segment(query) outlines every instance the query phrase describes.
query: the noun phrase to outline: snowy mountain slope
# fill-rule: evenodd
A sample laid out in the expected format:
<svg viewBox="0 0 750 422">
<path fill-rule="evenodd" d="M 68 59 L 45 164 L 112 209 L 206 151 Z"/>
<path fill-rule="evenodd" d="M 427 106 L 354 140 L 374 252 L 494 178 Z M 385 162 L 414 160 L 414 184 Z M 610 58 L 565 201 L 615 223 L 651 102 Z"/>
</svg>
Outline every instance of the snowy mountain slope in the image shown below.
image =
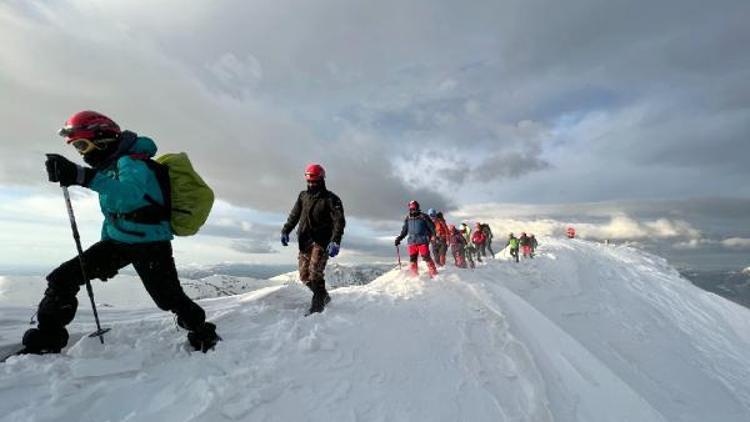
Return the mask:
<svg viewBox="0 0 750 422">
<path fill-rule="evenodd" d="M 412 279 L 394 270 L 367 285 L 333 289 L 333 302 L 321 316 L 301 317 L 309 301 L 309 291 L 298 284 L 274 285 L 240 295 L 201 301 L 225 340 L 208 356 L 185 351 L 183 334 L 167 314 L 148 309 L 105 308 L 101 317 L 113 330 L 103 347 L 93 339 L 82 338 L 60 356 L 23 356 L 0 366 L 0 421 L 38 420 L 119 421 L 391 420 L 402 421 L 750 421 L 750 365 L 745 358 L 750 352 L 750 311 L 694 286 L 657 258 L 625 247 L 606 247 L 579 241 L 544 239 L 540 257 L 517 264 L 498 259 L 471 271 L 446 268 L 436 280 Z M 18 336 L 27 327 L 28 309 L 2 305 L 0 326 Z M 84 303 L 71 332 L 91 331 L 90 312 Z"/>
<path fill-rule="evenodd" d="M 581 241 L 548 241 L 546 256 L 525 265 L 503 267 L 498 274 L 505 281 L 500 285 L 492 285 L 485 294 L 496 299 L 515 322 L 527 318 L 526 308 L 514 313 L 514 302 L 530 306 L 575 339 L 626 383 L 636 388 L 640 395 L 670 420 L 698 421 L 717 420 L 750 420 L 750 366 L 746 357 L 750 355 L 750 310 L 700 289 L 684 279 L 662 259 L 629 247 L 612 247 Z"/>
</svg>

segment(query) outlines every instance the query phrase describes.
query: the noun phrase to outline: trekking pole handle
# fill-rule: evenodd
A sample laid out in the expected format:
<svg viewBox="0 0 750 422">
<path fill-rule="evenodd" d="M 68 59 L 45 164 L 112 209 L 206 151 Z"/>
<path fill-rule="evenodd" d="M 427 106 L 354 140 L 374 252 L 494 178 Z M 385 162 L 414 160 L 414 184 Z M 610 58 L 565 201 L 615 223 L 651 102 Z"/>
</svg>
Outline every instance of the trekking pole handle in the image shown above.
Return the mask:
<svg viewBox="0 0 750 422">
<path fill-rule="evenodd" d="M 68 188 L 66 186 L 62 186 L 64 196 L 68 215 L 77 249 L 79 257 L 82 261 L 82 253 L 83 253 L 80 241 L 80 237 L 72 206 L 72 205 Z M 85 275 L 84 273 L 84 278 L 88 280 Z M 81 270 L 85 272 L 84 268 Z"/>
</svg>

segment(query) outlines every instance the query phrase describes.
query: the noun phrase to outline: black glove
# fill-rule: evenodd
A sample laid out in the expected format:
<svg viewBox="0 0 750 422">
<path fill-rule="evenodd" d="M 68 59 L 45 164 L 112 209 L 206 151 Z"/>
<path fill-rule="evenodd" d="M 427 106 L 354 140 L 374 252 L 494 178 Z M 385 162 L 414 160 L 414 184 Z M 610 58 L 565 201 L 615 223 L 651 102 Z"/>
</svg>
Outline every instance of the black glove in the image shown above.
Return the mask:
<svg viewBox="0 0 750 422">
<path fill-rule="evenodd" d="M 400 244 L 401 240 L 401 239 L 397 237 L 395 240 L 395 245 L 398 246 Z"/>
<path fill-rule="evenodd" d="M 63 156 L 56 154 L 46 154 L 47 158 L 45 163 L 49 181 L 52 182 L 59 182 L 60 185 L 65 187 L 75 185 L 87 186 L 96 174 L 95 170 L 89 168 L 85 168 L 72 162 Z"/>
</svg>

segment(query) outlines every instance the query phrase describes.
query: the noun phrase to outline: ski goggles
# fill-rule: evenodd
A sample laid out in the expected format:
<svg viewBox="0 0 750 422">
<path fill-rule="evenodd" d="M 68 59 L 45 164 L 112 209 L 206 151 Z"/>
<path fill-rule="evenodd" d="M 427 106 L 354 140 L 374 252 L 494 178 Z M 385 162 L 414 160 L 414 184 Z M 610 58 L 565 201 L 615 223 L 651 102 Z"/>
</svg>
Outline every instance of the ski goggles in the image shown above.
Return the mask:
<svg viewBox="0 0 750 422">
<path fill-rule="evenodd" d="M 102 139 L 93 141 L 86 138 L 79 138 L 67 141 L 67 143 L 71 145 L 82 155 L 88 154 L 89 153 L 96 149 L 101 150 L 105 148 L 108 143 L 115 141 L 115 139 Z"/>
</svg>

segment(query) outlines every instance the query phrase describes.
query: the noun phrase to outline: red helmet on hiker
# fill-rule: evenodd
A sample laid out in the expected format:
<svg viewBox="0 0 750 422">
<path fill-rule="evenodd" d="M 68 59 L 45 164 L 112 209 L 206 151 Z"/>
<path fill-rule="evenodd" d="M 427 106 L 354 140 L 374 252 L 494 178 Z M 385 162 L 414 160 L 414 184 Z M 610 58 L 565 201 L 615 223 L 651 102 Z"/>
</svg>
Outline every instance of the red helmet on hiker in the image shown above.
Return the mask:
<svg viewBox="0 0 750 422">
<path fill-rule="evenodd" d="M 308 165 L 305 170 L 305 179 L 309 182 L 314 182 L 321 181 L 325 179 L 325 169 L 321 165 L 312 163 Z"/>
<path fill-rule="evenodd" d="M 90 140 L 94 140 L 106 138 L 113 138 L 118 136 L 121 132 L 119 125 L 107 116 L 94 111 L 82 111 L 76 113 L 69 118 L 58 132 L 59 136 L 65 136 L 68 143 L 76 139 L 83 138 Z"/>
<path fill-rule="evenodd" d="M 102 149 L 106 148 L 106 144 L 116 141 L 121 133 L 120 127 L 111 119 L 104 115 L 94 111 L 82 111 L 76 113 L 69 118 L 58 132 L 59 135 L 65 137 L 67 144 L 71 144 L 82 154 L 86 154 L 96 149 Z"/>
</svg>

